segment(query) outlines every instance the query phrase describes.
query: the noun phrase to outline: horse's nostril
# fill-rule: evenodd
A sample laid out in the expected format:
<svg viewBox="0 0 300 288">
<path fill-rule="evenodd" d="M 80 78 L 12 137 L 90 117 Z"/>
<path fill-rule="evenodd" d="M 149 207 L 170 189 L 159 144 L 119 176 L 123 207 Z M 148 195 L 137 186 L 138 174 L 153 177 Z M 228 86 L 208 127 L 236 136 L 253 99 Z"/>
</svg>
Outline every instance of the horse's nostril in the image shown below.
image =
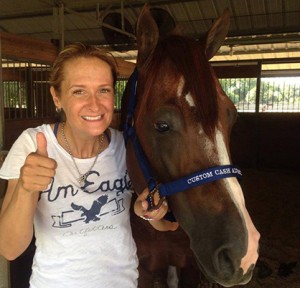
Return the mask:
<svg viewBox="0 0 300 288">
<path fill-rule="evenodd" d="M 219 250 L 216 255 L 216 267 L 219 273 L 222 275 L 223 279 L 230 279 L 235 273 L 235 266 L 233 262 L 233 260 L 231 256 L 231 252 L 230 249 L 224 248 L 223 248 Z"/>
</svg>

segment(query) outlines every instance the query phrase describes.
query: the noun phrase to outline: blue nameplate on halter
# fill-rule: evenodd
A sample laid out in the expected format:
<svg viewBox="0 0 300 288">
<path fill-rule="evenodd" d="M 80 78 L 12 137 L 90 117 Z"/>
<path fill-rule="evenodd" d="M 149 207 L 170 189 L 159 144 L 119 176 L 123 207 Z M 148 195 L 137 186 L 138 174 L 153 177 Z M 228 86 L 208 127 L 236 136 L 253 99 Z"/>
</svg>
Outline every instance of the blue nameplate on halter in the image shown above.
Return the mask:
<svg viewBox="0 0 300 288">
<path fill-rule="evenodd" d="M 166 197 L 177 193 L 189 189 L 211 182 L 226 178 L 232 177 L 241 178 L 242 174 L 240 169 L 233 165 L 222 165 L 214 167 L 208 169 L 197 172 L 181 178 L 177 180 L 166 183 L 158 184 L 157 186 L 154 178 L 150 177 L 148 182 L 148 186 L 150 193 L 146 199 L 148 203 L 148 210 L 151 211 L 158 208 L 161 204 L 161 203 Z M 176 220 L 172 212 L 168 212 L 163 219 L 165 219 L 175 223 Z M 156 206 L 154 203 L 154 196 L 155 192 L 159 194 L 160 201 Z"/>
<path fill-rule="evenodd" d="M 221 165 L 197 172 L 174 181 L 158 185 L 159 195 L 163 197 L 172 195 L 176 193 L 202 185 L 207 183 L 226 178 L 231 177 L 236 177 L 241 178 L 242 174 L 240 169 L 233 165 Z"/>
</svg>

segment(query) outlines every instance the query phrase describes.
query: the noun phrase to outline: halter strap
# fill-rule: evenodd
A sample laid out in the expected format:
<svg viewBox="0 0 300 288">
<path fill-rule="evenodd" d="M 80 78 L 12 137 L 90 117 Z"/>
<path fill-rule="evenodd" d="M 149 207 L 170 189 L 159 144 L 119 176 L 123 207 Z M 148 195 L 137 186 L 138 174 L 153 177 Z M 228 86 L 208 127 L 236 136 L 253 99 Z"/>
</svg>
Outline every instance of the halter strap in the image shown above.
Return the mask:
<svg viewBox="0 0 300 288">
<path fill-rule="evenodd" d="M 132 77 L 132 82 L 130 88 L 130 95 L 127 108 L 127 113 L 126 118 L 123 129 L 123 135 L 125 142 L 125 144 L 127 144 L 128 138 L 133 134 L 135 134 L 135 130 L 133 127 L 133 122 L 134 112 L 136 104 L 136 93 L 137 83 L 138 73 L 137 68 L 135 68 L 133 73 L 131 77 Z"/>
<path fill-rule="evenodd" d="M 205 184 L 211 182 L 222 179 L 230 177 L 238 177 L 238 178 L 242 177 L 241 171 L 237 166 L 233 165 L 222 165 L 214 167 L 208 169 L 197 172 L 181 178 L 177 180 L 164 184 L 159 185 L 160 196 L 169 196 L 176 193 Z"/>
<path fill-rule="evenodd" d="M 126 144 L 130 140 L 133 145 L 135 154 L 139 164 L 139 166 L 147 183 L 150 193 L 149 197 L 147 197 L 148 204 L 148 209 L 151 210 L 156 207 L 153 201 L 153 193 L 158 192 L 161 198 L 172 195 L 185 190 L 189 189 L 211 182 L 230 177 L 242 177 L 241 171 L 237 166 L 231 165 L 222 165 L 199 171 L 167 183 L 158 183 L 153 175 L 150 164 L 144 153 L 133 125 L 133 116 L 136 103 L 137 73 L 137 69 L 135 69 L 132 75 L 132 80 L 126 120 L 123 131 L 124 139 Z M 166 220 L 176 221 L 172 214 L 167 214 Z"/>
</svg>

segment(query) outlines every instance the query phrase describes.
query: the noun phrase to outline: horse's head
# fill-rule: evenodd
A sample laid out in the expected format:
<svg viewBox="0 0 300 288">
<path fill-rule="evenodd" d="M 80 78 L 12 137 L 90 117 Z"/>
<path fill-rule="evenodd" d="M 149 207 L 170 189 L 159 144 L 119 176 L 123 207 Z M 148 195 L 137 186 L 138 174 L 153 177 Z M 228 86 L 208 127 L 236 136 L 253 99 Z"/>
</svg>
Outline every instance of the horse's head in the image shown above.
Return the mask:
<svg viewBox="0 0 300 288">
<path fill-rule="evenodd" d="M 160 40 L 158 28 L 146 6 L 139 18 L 137 26 L 138 57 L 137 64 L 138 72 L 137 103 L 134 115 L 135 128 L 142 147 L 158 181 L 162 183 L 172 181 L 200 170 L 231 163 L 229 148 L 229 141 L 231 128 L 235 121 L 237 112 L 232 102 L 223 91 L 208 61 L 216 53 L 228 32 L 229 22 L 229 15 L 227 11 L 213 25 L 206 35 L 203 42 L 180 36 L 172 35 Z M 242 190 L 236 178 L 230 177 L 209 183 L 183 191 L 168 197 L 168 202 L 177 220 L 190 239 L 190 244 L 200 268 L 209 280 L 228 286 L 246 283 L 251 279 L 253 269 L 258 257 L 258 241 L 260 236 L 253 224 L 246 209 Z M 145 185 L 141 172 L 136 166 L 130 144 L 128 150 L 128 163 L 130 175 L 136 190 L 142 190 Z M 224 168 L 217 173 L 226 173 Z"/>
</svg>

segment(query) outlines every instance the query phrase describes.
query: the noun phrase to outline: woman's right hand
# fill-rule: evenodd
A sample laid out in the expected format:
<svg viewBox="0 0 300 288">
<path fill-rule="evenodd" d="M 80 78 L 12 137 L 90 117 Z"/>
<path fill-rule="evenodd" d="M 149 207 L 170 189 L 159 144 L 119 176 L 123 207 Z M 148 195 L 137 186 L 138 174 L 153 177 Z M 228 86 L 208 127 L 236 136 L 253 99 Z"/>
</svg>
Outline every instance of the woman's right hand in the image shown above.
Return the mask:
<svg viewBox="0 0 300 288">
<path fill-rule="evenodd" d="M 27 156 L 24 164 L 21 169 L 20 174 L 20 183 L 25 190 L 29 192 L 38 192 L 46 189 L 50 183 L 55 174 L 55 171 L 57 167 L 57 163 L 55 160 L 48 157 L 47 146 L 47 141 L 45 136 L 42 132 L 38 132 L 36 136 L 37 148 L 36 152 L 32 152 Z"/>
</svg>

